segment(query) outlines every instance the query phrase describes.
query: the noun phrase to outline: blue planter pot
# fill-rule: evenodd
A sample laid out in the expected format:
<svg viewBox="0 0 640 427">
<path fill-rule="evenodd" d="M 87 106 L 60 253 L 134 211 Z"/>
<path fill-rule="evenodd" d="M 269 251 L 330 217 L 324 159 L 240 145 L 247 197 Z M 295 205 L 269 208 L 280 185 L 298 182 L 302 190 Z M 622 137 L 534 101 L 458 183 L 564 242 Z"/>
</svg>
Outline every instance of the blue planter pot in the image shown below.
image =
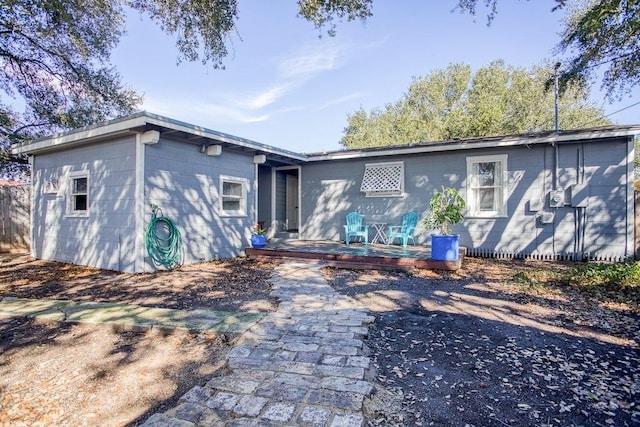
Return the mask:
<svg viewBox="0 0 640 427">
<path fill-rule="evenodd" d="M 257 248 L 261 248 L 265 246 L 266 244 L 266 237 L 267 236 L 263 235 L 252 234 L 251 239 L 251 243 L 252 247 Z"/>
<path fill-rule="evenodd" d="M 456 261 L 459 257 L 459 235 L 441 235 L 431 234 L 431 259 L 442 261 Z"/>
</svg>

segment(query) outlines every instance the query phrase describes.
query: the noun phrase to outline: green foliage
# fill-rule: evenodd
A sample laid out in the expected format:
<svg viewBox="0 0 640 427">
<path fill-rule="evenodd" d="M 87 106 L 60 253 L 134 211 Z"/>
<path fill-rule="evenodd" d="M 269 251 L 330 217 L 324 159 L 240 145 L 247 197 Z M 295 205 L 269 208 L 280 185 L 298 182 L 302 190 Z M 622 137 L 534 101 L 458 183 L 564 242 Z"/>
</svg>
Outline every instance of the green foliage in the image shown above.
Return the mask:
<svg viewBox="0 0 640 427">
<path fill-rule="evenodd" d="M 555 271 L 538 269 L 518 272 L 511 278 L 514 282 L 527 287 L 542 287 L 552 284 L 561 284 L 588 291 L 613 301 L 640 304 L 640 261 L 624 263 L 589 263 L 575 266 L 572 268 Z"/>
<path fill-rule="evenodd" d="M 640 19 L 640 0 L 602 0 L 597 2 L 593 1 L 572 11 L 564 29 L 559 47 L 563 50 L 574 53 L 568 62 L 563 78 L 575 80 L 579 79 L 586 80 L 596 78 L 599 70 L 605 69 L 601 86 L 606 89 L 609 99 L 619 99 L 633 87 L 640 83 Z"/>
<path fill-rule="evenodd" d="M 90 0 L 79 2 L 36 0 L 32 1 L 13 1 L 3 2 L 0 23 L 0 149 L 5 153 L 1 156 L 0 165 L 5 175 L 16 176 L 25 170 L 24 159 L 13 159 L 8 153 L 10 144 L 24 141 L 60 130 L 82 126 L 134 110 L 140 99 L 138 95 L 121 84 L 119 75 L 108 63 L 110 50 L 114 48 L 121 34 L 124 23 L 124 16 L 120 1 L 114 0 Z M 17 111 L 8 104 L 25 105 L 22 112 Z"/>
<path fill-rule="evenodd" d="M 583 82 L 596 79 L 604 69 L 602 84 L 609 99 L 619 99 L 640 83 L 640 37 L 638 32 L 640 27 L 640 2 L 636 0 L 590 0 L 580 1 L 556 0 L 556 5 L 551 11 L 568 10 L 558 50 L 569 55 L 569 60 L 564 64 L 561 81 Z M 474 15 L 478 14 L 478 4 L 482 2 L 487 9 L 487 17 L 489 25 L 498 13 L 498 0 L 458 0 L 457 10 Z"/>
<path fill-rule="evenodd" d="M 458 191 L 453 188 L 447 187 L 443 187 L 441 191 L 432 196 L 430 203 L 430 211 L 428 216 L 423 221 L 424 226 L 429 229 L 435 229 L 440 230 L 443 235 L 450 235 L 450 226 L 461 222 L 464 218 L 463 210 L 465 209 L 466 203 Z"/>
<path fill-rule="evenodd" d="M 150 17 L 167 33 L 176 37 L 178 60 L 200 61 L 211 64 L 215 68 L 224 68 L 223 60 L 227 55 L 228 38 L 235 30 L 238 17 L 237 0 L 5 0 L 0 7 L 0 174 L 18 179 L 27 172 L 26 159 L 10 156 L 11 143 L 24 142 L 59 131 L 80 127 L 133 112 L 141 102 L 141 97 L 132 90 L 125 87 L 115 69 L 109 65 L 110 55 L 125 29 L 125 8 L 130 8 Z M 312 22 L 320 29 L 335 20 L 371 17 L 371 0 L 298 0 L 299 15 Z M 336 32 L 334 25 L 327 32 L 332 35 Z M 11 105 L 20 105 L 21 112 Z"/>
<path fill-rule="evenodd" d="M 528 288 L 541 288 L 545 286 L 545 284 L 551 283 L 555 283 L 562 280 L 562 277 L 559 272 L 549 270 L 535 269 L 530 269 L 532 270 L 521 271 L 515 274 L 512 279 L 516 283 Z"/>
<path fill-rule="evenodd" d="M 546 88 L 553 75 L 553 67 L 549 64 L 528 69 L 507 66 L 500 60 L 481 68 L 474 74 L 468 64 L 451 64 L 444 70 L 436 70 L 423 77 L 414 78 L 406 93 L 396 102 L 367 112 L 362 108 L 346 118 L 348 122 L 341 144 L 348 148 L 358 148 L 389 145 L 402 145 L 414 142 L 447 140 L 455 138 L 464 138 L 523 133 L 554 129 L 554 94 Z M 589 94 L 587 88 L 577 84 L 569 83 L 560 97 L 560 124 L 562 129 L 572 129 L 611 123 L 605 117 L 603 111 L 589 102 Z"/>
<path fill-rule="evenodd" d="M 331 36 L 335 35 L 335 30 L 336 26 L 333 22 L 342 20 L 345 16 L 348 21 L 359 19 L 363 21 L 373 15 L 371 11 L 373 0 L 298 0 L 298 7 L 299 5 L 298 15 L 309 21 L 314 23 L 315 27 L 319 30 L 329 23 L 331 23 L 331 27 L 326 32 Z"/>
<path fill-rule="evenodd" d="M 575 268 L 570 272 L 569 283 L 571 284 L 590 287 L 605 287 L 609 289 L 622 289 L 630 287 L 640 287 L 640 262 L 631 262 L 629 263 L 610 264 L 602 263 L 590 263 Z"/>
</svg>

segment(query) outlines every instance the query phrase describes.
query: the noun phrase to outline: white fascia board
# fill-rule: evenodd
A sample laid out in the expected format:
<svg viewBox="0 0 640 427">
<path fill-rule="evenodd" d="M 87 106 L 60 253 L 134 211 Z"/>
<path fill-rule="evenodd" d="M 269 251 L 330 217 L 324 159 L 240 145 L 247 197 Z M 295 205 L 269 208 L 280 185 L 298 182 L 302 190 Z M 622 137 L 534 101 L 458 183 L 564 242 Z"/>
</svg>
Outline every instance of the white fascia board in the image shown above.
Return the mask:
<svg viewBox="0 0 640 427">
<path fill-rule="evenodd" d="M 126 120 L 118 121 L 101 126 L 93 127 L 85 130 L 64 134 L 33 142 L 24 145 L 12 146 L 12 154 L 27 154 L 50 150 L 62 146 L 72 146 L 77 144 L 89 142 L 92 140 L 103 138 L 109 136 L 113 136 L 132 133 L 131 128 L 142 126 L 146 123 L 145 117 L 140 116 Z"/>
<path fill-rule="evenodd" d="M 318 155 L 309 154 L 309 161 L 343 160 L 356 158 L 379 157 L 399 155 L 409 155 L 413 154 L 488 148 L 493 148 L 517 146 L 524 146 L 538 144 L 550 144 L 582 141 L 586 140 L 630 136 L 640 133 L 640 126 L 632 129 L 599 131 L 593 131 L 580 134 L 576 133 L 561 135 L 555 135 L 540 137 L 507 137 L 501 140 L 481 141 L 477 140 L 454 142 L 446 142 L 415 146 L 408 145 L 400 147 L 396 147 L 386 150 L 364 151 L 340 151 Z"/>
<path fill-rule="evenodd" d="M 258 151 L 291 158 L 296 160 L 307 161 L 307 155 L 279 149 L 241 138 L 216 132 L 200 127 L 176 121 L 150 113 L 142 112 L 123 119 L 117 119 L 102 125 L 98 125 L 82 130 L 56 135 L 52 137 L 12 147 L 12 154 L 28 154 L 51 150 L 61 146 L 67 147 L 92 141 L 98 139 L 124 134 L 135 133 L 132 129 L 143 127 L 149 124 L 172 130 L 179 131 L 213 140 L 227 143 Z"/>
<path fill-rule="evenodd" d="M 292 152 L 265 145 L 241 138 L 210 131 L 205 128 L 200 127 L 166 119 L 160 116 L 150 115 L 146 116 L 148 124 L 152 124 L 168 128 L 172 130 L 185 132 L 194 135 L 251 149 L 292 158 L 296 160 L 307 161 L 307 155 Z"/>
</svg>

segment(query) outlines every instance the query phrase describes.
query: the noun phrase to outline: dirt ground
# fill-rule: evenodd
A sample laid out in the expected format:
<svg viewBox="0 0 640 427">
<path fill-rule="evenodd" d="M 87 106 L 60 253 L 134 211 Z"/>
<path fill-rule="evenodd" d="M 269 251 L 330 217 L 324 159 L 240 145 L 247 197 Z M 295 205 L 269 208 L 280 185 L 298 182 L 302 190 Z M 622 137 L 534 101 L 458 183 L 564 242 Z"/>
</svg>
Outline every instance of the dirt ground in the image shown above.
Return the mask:
<svg viewBox="0 0 640 427">
<path fill-rule="evenodd" d="M 30 319 L 0 319 L 0 426 L 66 425 L 119 426 L 140 424 L 152 413 L 169 409 L 187 391 L 195 385 L 201 385 L 224 369 L 224 359 L 235 337 L 172 331 L 133 332 L 106 325 L 59 323 L 40 323 Z M 58 263 L 33 260 L 26 256 L 0 254 L 0 297 L 42 298 L 118 302 L 149 306 L 185 309 L 205 308 L 229 311 L 269 311 L 275 309 L 275 301 L 269 297 L 270 287 L 267 281 L 271 268 L 269 264 L 240 259 L 184 267 L 173 272 L 133 275 Z"/>
<path fill-rule="evenodd" d="M 565 286 L 536 286 L 524 285 L 511 279 L 519 272 L 567 269 L 569 265 L 518 261 L 483 260 L 468 258 L 456 274 L 425 272 L 412 277 L 402 274 L 332 270 L 327 275 L 337 290 L 356 299 L 375 313 L 376 321 L 367 340 L 377 369 L 377 380 L 388 390 L 372 407 L 372 424 L 383 425 L 490 426 L 618 426 L 640 425 L 640 311 L 637 306 L 611 301 L 608 297 Z"/>
<path fill-rule="evenodd" d="M 422 272 L 413 274 L 326 269 L 326 276 L 338 291 L 351 296 L 369 308 L 376 317 L 367 342 L 377 369 L 376 380 L 381 388 L 367 408 L 371 425 L 504 426 L 582 425 L 603 426 L 640 425 L 640 349 L 640 312 L 637 307 L 564 286 L 532 286 L 511 280 L 520 271 L 564 269 L 563 264 L 467 259 L 459 273 Z M 169 409 L 185 391 L 222 372 L 224 356 L 235 338 L 177 332 L 168 334 L 120 331 L 104 325 L 37 323 L 27 319 L 0 319 L 0 425 L 137 425 L 153 412 Z M 200 264 L 171 272 L 131 275 L 0 255 L 0 296 L 123 302 L 173 308 L 267 311 L 275 309 L 267 280 L 273 265 L 242 259 Z"/>
</svg>

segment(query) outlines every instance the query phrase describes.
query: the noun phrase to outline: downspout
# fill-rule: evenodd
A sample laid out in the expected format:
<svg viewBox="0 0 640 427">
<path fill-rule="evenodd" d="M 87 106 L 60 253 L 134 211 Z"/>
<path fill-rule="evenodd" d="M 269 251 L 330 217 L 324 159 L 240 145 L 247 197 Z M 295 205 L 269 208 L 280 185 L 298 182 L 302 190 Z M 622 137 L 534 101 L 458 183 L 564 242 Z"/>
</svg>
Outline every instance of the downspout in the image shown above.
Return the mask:
<svg viewBox="0 0 640 427">
<path fill-rule="evenodd" d="M 554 162 L 553 183 L 553 190 L 557 190 L 558 188 L 559 174 L 559 148 L 557 142 L 553 141 L 552 144 L 554 148 Z"/>
<path fill-rule="evenodd" d="M 258 175 L 259 167 L 257 163 L 254 163 L 254 185 L 253 183 L 254 191 L 254 219 L 253 224 L 257 224 L 259 219 L 258 210 Z"/>
<path fill-rule="evenodd" d="M 135 273 L 139 273 L 144 272 L 145 268 L 144 263 L 145 252 L 144 237 L 145 232 L 144 227 L 145 212 L 144 193 L 145 146 L 142 141 L 142 133 L 136 133 L 135 150 L 136 155 L 135 162 L 135 191 L 135 226 L 134 249 L 134 264 L 133 268 Z"/>
<path fill-rule="evenodd" d="M 556 137 L 559 132 L 559 122 L 558 99 L 559 99 L 558 92 L 558 73 L 561 63 L 557 62 L 554 68 L 554 129 Z M 553 189 L 555 192 L 558 188 L 559 176 L 559 150 L 558 141 L 553 141 L 554 153 L 554 162 L 553 185 Z M 555 226 L 555 214 L 554 216 L 553 239 L 553 253 L 556 254 L 555 245 L 555 235 L 556 231 Z M 575 218 L 574 219 L 574 237 L 576 230 Z M 574 251 L 574 258 L 575 256 L 575 249 Z"/>
<path fill-rule="evenodd" d="M 633 259 L 635 255 L 634 222 L 634 208 L 635 204 L 634 197 L 634 175 L 635 153 L 635 136 L 630 136 L 627 140 L 627 165 L 626 176 L 627 202 L 626 213 L 627 231 L 625 234 L 625 259 Z"/>
<path fill-rule="evenodd" d="M 35 220 L 34 222 L 35 214 L 35 199 L 36 193 L 34 185 L 35 155 L 28 155 L 28 160 L 30 168 L 31 193 L 30 196 L 30 252 L 32 258 L 36 258 L 36 253 L 35 246 L 36 248 L 35 233 Z"/>
<path fill-rule="evenodd" d="M 581 243 L 580 250 L 584 261 L 585 255 L 585 243 L 586 229 L 587 207 L 581 207 L 579 209 L 581 213 L 581 218 L 580 241 Z M 578 176 L 578 180 L 579 184 L 584 184 L 585 178 L 585 145 L 582 141 L 579 154 L 580 156 L 579 160 L 580 162 L 580 170 Z"/>
<path fill-rule="evenodd" d="M 573 257 L 573 261 L 577 261 L 578 256 L 577 256 L 580 246 L 580 208 L 574 206 L 574 240 Z M 580 159 L 580 148 L 578 148 L 576 155 L 576 185 L 580 184 L 580 172 L 581 168 Z"/>
</svg>

